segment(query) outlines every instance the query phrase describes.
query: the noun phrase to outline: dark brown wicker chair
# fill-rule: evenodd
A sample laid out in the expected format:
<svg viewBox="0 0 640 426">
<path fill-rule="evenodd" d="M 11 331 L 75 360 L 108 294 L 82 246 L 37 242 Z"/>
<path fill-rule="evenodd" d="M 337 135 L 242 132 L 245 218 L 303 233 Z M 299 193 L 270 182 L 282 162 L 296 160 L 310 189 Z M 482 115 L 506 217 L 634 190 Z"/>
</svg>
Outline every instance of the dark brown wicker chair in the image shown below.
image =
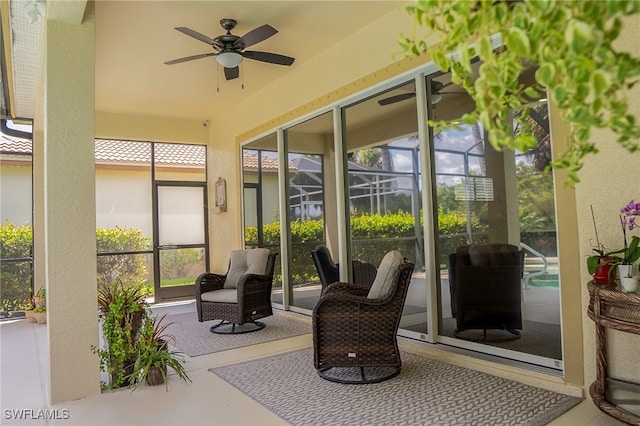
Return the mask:
<svg viewBox="0 0 640 426">
<path fill-rule="evenodd" d="M 200 322 L 212 320 L 221 320 L 221 322 L 211 327 L 210 332 L 221 334 L 237 334 L 255 331 L 265 328 L 263 323 L 256 320 L 272 315 L 271 296 L 272 285 L 276 255 L 267 249 L 254 249 L 250 250 L 237 250 L 231 253 L 229 269 L 225 275 L 206 272 L 199 275 L 195 281 L 197 315 Z"/>
<path fill-rule="evenodd" d="M 398 375 L 401 368 L 401 360 L 396 337 L 403 307 L 414 267 L 412 263 L 405 261 L 397 250 L 386 254 L 380 265 L 376 279 L 372 286 L 361 285 L 349 283 L 334 283 L 325 289 L 314 310 L 313 315 L 314 366 L 321 377 L 328 380 L 341 383 L 374 383 L 389 379 Z"/>
<path fill-rule="evenodd" d="M 339 281 L 339 265 L 334 262 L 328 249 L 325 245 L 319 245 L 310 251 L 323 288 L 324 290 L 328 285 Z M 371 286 L 376 276 L 377 268 L 373 265 L 369 263 L 353 259 L 352 263 L 353 283 Z"/>
<path fill-rule="evenodd" d="M 477 329 L 483 330 L 483 339 L 486 339 L 486 329 L 507 330 L 513 337 L 518 338 L 522 327 L 521 302 L 521 281 L 524 270 L 524 252 L 514 245 L 503 243 L 493 243 L 462 246 L 449 256 L 449 278 L 452 314 L 456 319 L 455 336 L 465 338 L 461 333 L 466 330 Z"/>
</svg>

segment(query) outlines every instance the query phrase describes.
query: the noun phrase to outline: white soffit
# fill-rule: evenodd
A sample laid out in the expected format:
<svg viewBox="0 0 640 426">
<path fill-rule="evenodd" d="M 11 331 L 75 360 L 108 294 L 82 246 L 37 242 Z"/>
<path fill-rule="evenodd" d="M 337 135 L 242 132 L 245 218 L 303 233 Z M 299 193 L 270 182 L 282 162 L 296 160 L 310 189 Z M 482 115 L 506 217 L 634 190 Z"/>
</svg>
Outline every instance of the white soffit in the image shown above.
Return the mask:
<svg viewBox="0 0 640 426">
<path fill-rule="evenodd" d="M 28 15 L 28 4 L 34 1 L 16 0 L 10 0 L 11 41 L 13 79 L 14 85 L 13 90 L 15 101 L 15 111 L 11 111 L 13 116 L 19 118 L 33 118 L 35 106 L 35 94 L 39 63 L 39 54 L 44 17 L 39 17 L 35 22 L 31 23 L 31 19 Z"/>
</svg>

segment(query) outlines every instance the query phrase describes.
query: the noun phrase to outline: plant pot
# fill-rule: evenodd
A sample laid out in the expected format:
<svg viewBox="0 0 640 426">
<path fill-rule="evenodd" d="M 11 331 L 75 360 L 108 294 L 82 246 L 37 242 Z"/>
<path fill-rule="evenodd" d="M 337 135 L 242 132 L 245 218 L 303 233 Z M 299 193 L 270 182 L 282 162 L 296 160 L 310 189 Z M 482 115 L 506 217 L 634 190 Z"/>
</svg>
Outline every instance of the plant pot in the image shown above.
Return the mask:
<svg viewBox="0 0 640 426">
<path fill-rule="evenodd" d="M 164 375 L 160 367 L 154 367 L 156 366 L 150 368 L 147 374 L 146 379 L 146 384 L 153 386 L 164 384 L 167 371 L 165 365 L 164 371 Z"/>
<path fill-rule="evenodd" d="M 34 317 L 37 323 L 40 324 L 46 324 L 47 320 L 46 316 L 46 312 L 34 312 Z"/>
<path fill-rule="evenodd" d="M 35 317 L 35 314 L 33 310 L 26 310 L 25 312 L 25 316 L 28 322 L 32 323 L 36 323 L 37 321 Z"/>
<path fill-rule="evenodd" d="M 623 292 L 630 293 L 635 293 L 638 289 L 638 277 L 629 277 L 623 276 L 620 278 L 621 284 L 621 288 Z"/>
<path fill-rule="evenodd" d="M 611 259 L 604 257 L 599 260 L 599 262 L 601 265 L 597 267 L 593 275 L 593 279 L 596 284 L 605 285 L 614 283 L 614 274 L 612 269 L 614 265 L 607 263 Z"/>
<path fill-rule="evenodd" d="M 618 264 L 617 267 L 618 274 L 618 278 L 621 279 L 624 277 L 633 277 L 634 273 L 634 265 L 632 264 Z"/>
</svg>

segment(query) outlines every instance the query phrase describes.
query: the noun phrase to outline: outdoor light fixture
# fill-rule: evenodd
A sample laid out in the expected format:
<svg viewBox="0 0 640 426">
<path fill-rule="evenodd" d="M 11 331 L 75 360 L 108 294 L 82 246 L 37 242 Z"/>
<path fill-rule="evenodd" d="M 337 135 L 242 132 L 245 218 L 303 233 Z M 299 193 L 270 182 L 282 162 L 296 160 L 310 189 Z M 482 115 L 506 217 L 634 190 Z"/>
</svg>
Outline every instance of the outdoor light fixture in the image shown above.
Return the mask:
<svg viewBox="0 0 640 426">
<path fill-rule="evenodd" d="M 441 94 L 435 93 L 433 95 L 432 93 L 431 100 L 432 104 L 437 104 L 442 98 Z"/>
<path fill-rule="evenodd" d="M 235 68 L 240 64 L 242 60 L 242 56 L 235 52 L 222 52 L 216 56 L 216 61 L 221 65 L 226 68 Z"/>
</svg>

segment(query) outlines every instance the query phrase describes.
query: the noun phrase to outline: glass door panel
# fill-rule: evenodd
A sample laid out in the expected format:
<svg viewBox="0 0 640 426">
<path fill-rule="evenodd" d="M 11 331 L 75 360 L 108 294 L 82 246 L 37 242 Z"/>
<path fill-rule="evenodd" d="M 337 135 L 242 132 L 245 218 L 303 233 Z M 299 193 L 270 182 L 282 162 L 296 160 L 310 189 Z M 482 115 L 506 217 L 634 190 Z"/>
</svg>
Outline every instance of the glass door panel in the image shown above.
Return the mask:
<svg viewBox="0 0 640 426">
<path fill-rule="evenodd" d="M 176 186 L 158 186 L 158 193 L 159 244 L 163 246 L 189 244 L 204 244 L 204 220 L 205 212 L 203 190 L 203 186 L 194 187 Z"/>
<path fill-rule="evenodd" d="M 242 174 L 243 182 L 243 208 L 244 244 L 246 248 L 253 248 L 260 247 L 267 248 L 280 256 L 280 232 L 278 173 L 279 165 L 277 153 L 277 141 L 276 134 L 272 133 L 245 145 L 242 150 L 243 164 Z M 282 268 L 279 257 L 275 265 L 272 293 L 272 302 L 279 305 L 283 305 Z"/>
<path fill-rule="evenodd" d="M 439 270 L 439 334 L 443 343 L 553 368 L 562 368 L 559 301 L 553 175 L 544 169 L 549 162 L 551 150 L 546 101 L 534 104 L 529 117 L 523 117 L 533 128 L 540 145 L 530 152 L 496 151 L 486 139 L 481 124 L 457 124 L 432 135 L 432 145 L 434 194 L 437 211 L 435 227 Z M 460 277 L 461 270 L 452 263 L 454 254 L 477 244 L 511 244 L 524 253 L 524 275 L 507 281 L 502 272 L 493 274 L 492 286 L 505 285 L 505 290 L 496 295 L 488 288 L 478 291 L 471 302 L 467 295 L 467 283 L 476 287 L 483 285 L 480 276 Z M 439 102 L 430 106 L 433 117 L 454 120 L 473 107 L 472 100 L 454 85 L 448 84 L 449 74 L 435 77 L 448 87 Z M 514 120 L 514 132 L 519 131 L 518 121 Z M 523 113 L 514 110 L 514 118 Z M 505 293 L 509 295 L 510 301 L 506 302 Z"/>
<path fill-rule="evenodd" d="M 332 198 L 330 189 L 336 186 L 325 185 L 325 170 L 334 164 L 333 151 L 333 121 L 331 113 L 326 113 L 285 130 L 288 152 L 288 161 L 292 169 L 289 175 L 289 223 L 287 227 L 291 243 L 289 256 L 291 268 L 290 282 L 291 306 L 310 313 L 319 299 L 322 287 L 310 251 L 320 244 L 328 245 L 335 236 L 330 235 L 325 224 L 325 203 Z M 335 202 L 329 207 L 335 209 Z M 334 176 L 336 173 L 327 173 Z"/>
<path fill-rule="evenodd" d="M 422 215 L 422 205 L 416 98 L 416 87 L 413 80 L 398 87 L 344 109 L 345 142 L 347 149 L 349 221 L 350 225 L 348 234 L 352 268 L 351 281 L 370 284 L 375 275 L 368 273 L 359 274 L 358 262 L 378 266 L 387 251 L 398 250 L 416 266 L 405 304 L 400 326 L 411 335 L 426 334 L 428 285 L 424 265 L 425 258 Z"/>
<path fill-rule="evenodd" d="M 156 291 L 157 299 L 164 299 L 189 296 L 193 294 L 193 287 L 196 276 L 207 269 L 206 242 L 206 185 L 202 183 L 177 183 L 159 182 L 157 186 L 158 229 L 157 236 L 157 262 L 156 269 L 159 278 L 156 283 Z"/>
</svg>

